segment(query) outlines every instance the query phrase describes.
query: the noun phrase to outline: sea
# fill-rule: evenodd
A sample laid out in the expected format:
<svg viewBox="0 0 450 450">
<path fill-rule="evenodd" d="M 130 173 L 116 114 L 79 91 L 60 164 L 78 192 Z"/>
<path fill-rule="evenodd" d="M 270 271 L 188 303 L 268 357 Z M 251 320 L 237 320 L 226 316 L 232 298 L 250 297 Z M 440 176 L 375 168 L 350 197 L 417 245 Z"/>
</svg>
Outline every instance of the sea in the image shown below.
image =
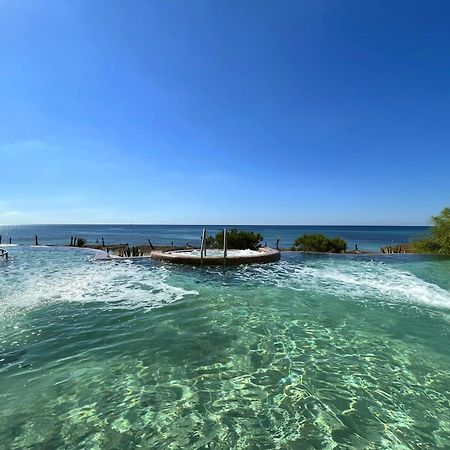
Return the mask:
<svg viewBox="0 0 450 450">
<path fill-rule="evenodd" d="M 32 225 L 16 226 L 0 225 L 0 234 L 3 244 L 8 244 L 11 237 L 12 243 L 25 244 L 34 244 L 36 235 L 40 244 L 66 245 L 70 243 L 71 237 L 85 238 L 92 243 L 105 241 L 105 245 L 119 243 L 126 243 L 130 245 L 147 244 L 149 239 L 153 245 L 187 245 L 199 246 L 202 229 L 206 228 L 208 235 L 214 235 L 225 228 L 253 231 L 259 233 L 263 236 L 263 242 L 270 246 L 274 247 L 279 238 L 279 247 L 288 248 L 292 246 L 296 238 L 306 233 L 321 233 L 329 237 L 341 237 L 347 241 L 350 251 L 356 244 L 360 250 L 372 251 L 379 251 L 381 246 L 410 242 L 415 239 L 419 239 L 429 232 L 429 227 L 417 226 L 319 226 L 312 225 L 304 226 L 246 225 Z"/>
<path fill-rule="evenodd" d="M 192 267 L 147 260 L 97 261 L 93 250 L 65 247 L 73 236 L 109 242 L 169 244 L 198 244 L 202 226 L 86 225 L 1 226 L 2 245 L 10 257 L 0 259 L 0 449 L 414 449 L 450 449 L 450 259 L 442 256 L 410 254 L 309 254 L 283 251 L 280 262 L 232 267 Z M 299 234 L 316 232 L 342 237 L 362 250 L 375 251 L 382 245 L 411 241 L 429 231 L 423 227 L 312 227 L 238 226 L 262 233 L 269 246 L 279 238 L 281 246 L 289 247 Z M 206 226 L 211 235 L 224 227 Z M 34 246 L 36 234 L 40 245 Z"/>
</svg>

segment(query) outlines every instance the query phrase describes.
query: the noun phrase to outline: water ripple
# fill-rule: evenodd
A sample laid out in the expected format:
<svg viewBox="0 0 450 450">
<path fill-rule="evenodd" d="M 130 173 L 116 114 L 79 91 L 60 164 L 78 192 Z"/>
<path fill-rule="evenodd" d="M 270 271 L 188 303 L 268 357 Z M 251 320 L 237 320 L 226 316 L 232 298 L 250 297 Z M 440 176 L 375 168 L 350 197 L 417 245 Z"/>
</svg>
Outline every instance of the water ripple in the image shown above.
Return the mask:
<svg viewBox="0 0 450 450">
<path fill-rule="evenodd" d="M 446 289 L 398 265 L 366 260 L 290 257 L 278 264 L 227 269 L 175 267 L 151 263 L 93 263 L 89 254 L 60 251 L 18 249 L 0 278 L 0 398 L 3 404 L 0 419 L 0 448 L 105 449 L 130 448 L 174 449 L 187 448 L 285 449 L 294 448 L 356 449 L 450 448 L 450 360 L 448 322 L 439 314 L 430 314 L 430 309 L 447 309 L 450 295 Z"/>
</svg>

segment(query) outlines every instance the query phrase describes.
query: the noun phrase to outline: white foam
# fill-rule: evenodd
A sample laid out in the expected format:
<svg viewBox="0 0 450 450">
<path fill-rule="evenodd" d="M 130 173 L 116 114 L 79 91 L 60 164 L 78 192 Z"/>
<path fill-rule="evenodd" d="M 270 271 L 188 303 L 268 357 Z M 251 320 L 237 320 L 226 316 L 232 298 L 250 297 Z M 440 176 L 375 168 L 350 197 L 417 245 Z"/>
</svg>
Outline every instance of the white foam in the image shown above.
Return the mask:
<svg viewBox="0 0 450 450">
<path fill-rule="evenodd" d="M 450 292 L 435 284 L 426 281 L 409 272 L 398 269 L 380 262 L 365 262 L 357 260 L 335 260 L 315 266 L 296 264 L 284 261 L 275 266 L 271 266 L 272 271 L 268 272 L 265 267 L 255 268 L 258 276 L 247 274 L 256 281 L 259 277 L 264 282 L 300 291 L 314 291 L 346 298 L 347 297 L 358 299 L 375 299 L 387 302 L 410 302 L 443 308 L 450 308 Z"/>
<path fill-rule="evenodd" d="M 103 250 L 94 250 L 94 259 L 97 260 L 107 260 L 111 259 L 111 258 L 108 252 Z"/>
<path fill-rule="evenodd" d="M 262 254 L 257 251 L 249 249 L 241 250 L 237 250 L 233 249 L 227 251 L 227 255 L 236 257 L 257 256 Z M 224 253 L 223 250 L 217 249 L 206 249 L 206 257 L 223 257 Z M 199 258 L 201 255 L 200 249 L 195 249 L 190 251 L 174 252 L 175 253 L 181 253 L 183 256 Z"/>
<path fill-rule="evenodd" d="M 186 296 L 193 295 L 198 295 L 197 291 L 184 289 L 169 283 L 167 270 L 164 266 L 154 267 L 146 267 L 130 262 L 123 261 L 119 263 L 94 263 L 86 259 L 74 262 L 66 260 L 51 264 L 39 264 L 39 260 L 34 262 L 30 267 L 20 267 L 17 273 L 0 281 L 0 315 L 13 309 L 30 309 L 52 303 L 59 302 L 106 302 L 110 308 L 136 308 L 143 307 L 149 309 L 166 305 L 182 299 Z"/>
<path fill-rule="evenodd" d="M 169 267 L 164 265 L 148 266 L 129 261 L 91 262 L 92 256 L 84 252 L 47 249 L 33 250 L 21 255 L 13 256 L 3 269 L 8 276 L 0 276 L 0 315 L 6 310 L 35 307 L 54 302 L 106 302 L 110 307 L 131 308 L 151 308 L 160 307 L 192 295 L 198 295 L 198 291 L 186 289 L 175 283 Z M 450 309 L 450 292 L 407 271 L 379 261 L 371 262 L 340 257 L 327 260 L 311 261 L 307 263 L 284 261 L 274 265 L 245 266 L 230 273 L 232 277 L 244 282 L 259 283 L 300 291 L 329 294 L 343 299 L 348 298 L 385 302 L 406 302 Z"/>
</svg>

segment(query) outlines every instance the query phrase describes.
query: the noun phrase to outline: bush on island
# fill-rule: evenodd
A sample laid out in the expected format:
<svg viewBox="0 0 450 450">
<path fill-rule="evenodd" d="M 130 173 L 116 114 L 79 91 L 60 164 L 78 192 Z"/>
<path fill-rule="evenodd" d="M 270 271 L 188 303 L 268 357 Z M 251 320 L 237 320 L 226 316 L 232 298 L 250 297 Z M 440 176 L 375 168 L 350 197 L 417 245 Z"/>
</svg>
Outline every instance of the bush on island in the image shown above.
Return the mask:
<svg viewBox="0 0 450 450">
<path fill-rule="evenodd" d="M 430 236 L 422 240 L 418 241 L 412 243 L 412 250 L 416 252 L 435 253 L 447 255 L 450 255 L 450 208 L 446 206 L 438 215 L 431 218 L 432 227 Z"/>
<path fill-rule="evenodd" d="M 336 238 L 329 239 L 329 251 L 333 253 L 341 253 L 346 251 L 347 249 L 347 242 L 343 239 L 338 237 L 334 237 Z"/>
<path fill-rule="evenodd" d="M 82 238 L 78 238 L 76 241 L 76 245 L 79 247 L 84 247 L 86 245 L 87 241 L 86 239 Z"/>
<path fill-rule="evenodd" d="M 261 234 L 250 231 L 239 231 L 236 229 L 232 229 L 231 231 L 227 231 L 227 247 L 230 249 L 249 249 L 254 250 L 258 249 L 261 245 L 261 241 L 263 240 L 263 236 Z M 206 240 L 206 244 L 207 248 L 223 248 L 223 232 L 218 232 L 215 237 L 209 235 Z"/>
<path fill-rule="evenodd" d="M 345 252 L 347 248 L 347 242 L 340 238 L 328 238 L 322 234 L 304 234 L 296 239 L 294 246 L 295 250 L 303 251 L 320 252 L 327 252 L 338 253 Z"/>
</svg>

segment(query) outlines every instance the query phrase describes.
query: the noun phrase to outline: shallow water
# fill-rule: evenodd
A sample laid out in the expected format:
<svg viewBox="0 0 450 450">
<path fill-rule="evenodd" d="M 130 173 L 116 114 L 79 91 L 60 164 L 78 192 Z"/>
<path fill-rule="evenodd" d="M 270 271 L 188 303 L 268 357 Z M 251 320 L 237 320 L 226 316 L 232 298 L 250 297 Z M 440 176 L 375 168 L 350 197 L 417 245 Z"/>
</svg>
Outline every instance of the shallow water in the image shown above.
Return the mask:
<svg viewBox="0 0 450 450">
<path fill-rule="evenodd" d="M 204 268 L 167 265 L 151 261 L 96 262 L 89 251 L 57 248 L 10 247 L 10 260 L 0 262 L 0 449 L 26 448 L 71 449 L 151 448 L 156 449 L 214 448 L 389 449 L 450 448 L 450 259 L 411 255 L 370 256 L 285 254 L 279 263 L 231 268 Z"/>
</svg>

